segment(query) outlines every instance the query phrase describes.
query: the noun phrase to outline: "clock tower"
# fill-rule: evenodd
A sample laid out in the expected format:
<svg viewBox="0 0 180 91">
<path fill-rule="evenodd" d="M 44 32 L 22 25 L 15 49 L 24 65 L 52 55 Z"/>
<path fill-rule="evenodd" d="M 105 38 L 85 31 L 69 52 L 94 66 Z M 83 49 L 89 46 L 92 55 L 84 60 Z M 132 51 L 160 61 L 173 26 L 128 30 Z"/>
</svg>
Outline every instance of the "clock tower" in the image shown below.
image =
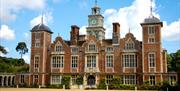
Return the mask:
<svg viewBox="0 0 180 91">
<path fill-rule="evenodd" d="M 104 23 L 104 17 L 101 15 L 100 10 L 101 9 L 97 4 L 97 0 L 96 1 L 96 2 L 94 6 L 93 8 L 92 6 L 92 14 L 88 16 L 88 24 L 87 31 L 87 35 L 93 35 L 99 40 L 105 39 L 105 28 L 103 27 Z"/>
</svg>

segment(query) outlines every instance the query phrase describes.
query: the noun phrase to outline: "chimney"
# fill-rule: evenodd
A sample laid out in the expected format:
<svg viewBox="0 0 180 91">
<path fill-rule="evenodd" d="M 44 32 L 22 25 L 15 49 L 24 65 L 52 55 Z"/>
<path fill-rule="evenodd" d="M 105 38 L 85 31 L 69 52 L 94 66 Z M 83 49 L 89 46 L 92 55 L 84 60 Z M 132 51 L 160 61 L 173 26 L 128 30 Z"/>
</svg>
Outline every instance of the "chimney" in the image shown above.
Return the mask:
<svg viewBox="0 0 180 91">
<path fill-rule="evenodd" d="M 71 32 L 70 33 L 71 37 L 70 40 L 71 38 L 70 42 L 71 40 L 71 45 L 77 45 L 77 42 L 79 38 L 79 27 L 75 25 L 72 25 L 71 28 Z"/>
<path fill-rule="evenodd" d="M 112 39 L 112 43 L 116 45 L 120 44 L 119 43 L 120 35 L 120 24 L 118 23 L 113 23 L 113 28 Z"/>
<path fill-rule="evenodd" d="M 119 33 L 120 31 L 120 24 L 116 22 L 117 23 L 113 23 L 113 33 Z"/>
</svg>

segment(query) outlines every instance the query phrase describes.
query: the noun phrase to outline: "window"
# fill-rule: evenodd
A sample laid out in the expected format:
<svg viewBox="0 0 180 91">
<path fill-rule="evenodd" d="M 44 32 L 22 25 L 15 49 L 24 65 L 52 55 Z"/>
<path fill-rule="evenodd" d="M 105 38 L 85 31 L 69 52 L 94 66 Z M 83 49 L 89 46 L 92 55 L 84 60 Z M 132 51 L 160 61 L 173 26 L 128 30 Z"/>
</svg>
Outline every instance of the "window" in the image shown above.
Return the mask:
<svg viewBox="0 0 180 91">
<path fill-rule="evenodd" d="M 71 65 L 72 68 L 77 68 L 78 58 L 78 56 L 71 56 L 71 63 L 72 67 Z"/>
<path fill-rule="evenodd" d="M 62 76 L 60 75 L 52 75 L 51 78 L 51 84 L 61 84 Z"/>
<path fill-rule="evenodd" d="M 148 43 L 155 43 L 155 37 L 149 37 L 148 39 Z"/>
<path fill-rule="evenodd" d="M 35 33 L 35 47 L 40 47 L 40 40 L 41 34 L 39 33 Z"/>
<path fill-rule="evenodd" d="M 58 44 L 57 46 L 56 44 L 55 51 L 58 52 L 62 52 L 62 45 Z"/>
<path fill-rule="evenodd" d="M 124 54 L 122 58 L 123 59 L 123 63 L 124 67 L 137 67 L 137 56 L 134 54 Z"/>
<path fill-rule="evenodd" d="M 39 80 L 39 76 L 38 75 L 34 75 L 34 84 L 38 84 Z"/>
<path fill-rule="evenodd" d="M 36 34 L 35 32 L 35 40 L 39 40 L 41 36 L 41 33 L 37 32 Z"/>
<path fill-rule="evenodd" d="M 124 84 L 136 84 L 136 76 L 134 75 L 125 75 L 124 78 Z"/>
<path fill-rule="evenodd" d="M 40 57 L 39 56 L 35 56 L 34 59 L 34 72 L 39 72 L 39 67 Z"/>
<path fill-rule="evenodd" d="M 110 83 L 113 79 L 113 75 L 106 75 L 106 83 L 109 84 L 110 84 Z"/>
<path fill-rule="evenodd" d="M 108 52 L 113 52 L 113 47 L 107 47 L 106 50 Z"/>
<path fill-rule="evenodd" d="M 155 27 L 154 26 L 150 26 L 149 28 L 148 26 L 148 34 L 151 35 L 155 34 Z"/>
<path fill-rule="evenodd" d="M 57 68 L 63 68 L 64 66 L 64 56 L 60 55 L 62 56 L 53 56 L 52 59 L 52 67 Z"/>
<path fill-rule="evenodd" d="M 72 85 L 75 85 L 76 83 L 77 75 L 72 75 L 71 77 Z"/>
<path fill-rule="evenodd" d="M 89 44 L 89 49 L 87 50 L 92 51 L 96 51 L 96 45 L 94 44 Z"/>
<path fill-rule="evenodd" d="M 133 42 L 129 42 L 125 44 L 125 48 L 126 50 L 130 50 L 134 49 L 134 43 Z"/>
<path fill-rule="evenodd" d="M 169 79 L 169 84 L 173 86 L 177 85 L 176 84 L 176 76 L 170 76 Z"/>
<path fill-rule="evenodd" d="M 35 40 L 35 47 L 40 47 L 40 40 Z"/>
<path fill-rule="evenodd" d="M 74 54 L 77 54 L 78 52 L 78 48 L 76 47 L 72 47 L 71 51 L 73 55 Z"/>
<path fill-rule="evenodd" d="M 150 76 L 149 79 L 150 85 L 155 85 L 155 76 Z"/>
<path fill-rule="evenodd" d="M 96 67 L 96 56 L 87 56 L 87 67 Z"/>
<path fill-rule="evenodd" d="M 24 75 L 20 75 L 20 82 L 23 83 L 24 83 L 25 78 Z"/>
<path fill-rule="evenodd" d="M 149 67 L 155 67 L 155 54 L 153 53 L 149 53 L 148 58 L 149 63 Z"/>
<path fill-rule="evenodd" d="M 111 55 L 107 55 L 106 58 L 106 67 L 113 67 L 113 56 Z"/>
</svg>

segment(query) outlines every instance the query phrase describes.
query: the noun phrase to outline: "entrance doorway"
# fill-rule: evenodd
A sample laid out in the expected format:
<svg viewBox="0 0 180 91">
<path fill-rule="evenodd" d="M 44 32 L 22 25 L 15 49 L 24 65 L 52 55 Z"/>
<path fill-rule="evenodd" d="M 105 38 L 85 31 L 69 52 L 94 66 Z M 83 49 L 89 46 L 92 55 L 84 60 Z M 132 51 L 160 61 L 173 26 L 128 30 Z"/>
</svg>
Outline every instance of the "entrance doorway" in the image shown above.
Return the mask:
<svg viewBox="0 0 180 91">
<path fill-rule="evenodd" d="M 95 77 L 93 75 L 89 75 L 88 78 L 87 84 L 91 86 L 94 85 L 95 85 Z"/>
</svg>

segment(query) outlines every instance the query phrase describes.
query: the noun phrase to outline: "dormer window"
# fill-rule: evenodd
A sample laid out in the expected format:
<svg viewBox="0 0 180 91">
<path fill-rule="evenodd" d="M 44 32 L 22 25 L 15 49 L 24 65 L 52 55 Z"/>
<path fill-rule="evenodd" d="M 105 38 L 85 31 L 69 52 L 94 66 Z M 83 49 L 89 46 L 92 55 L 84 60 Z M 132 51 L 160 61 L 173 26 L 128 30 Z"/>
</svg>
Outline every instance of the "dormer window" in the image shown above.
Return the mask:
<svg viewBox="0 0 180 91">
<path fill-rule="evenodd" d="M 89 44 L 88 50 L 91 51 L 96 51 L 96 45 L 94 44 Z"/>
<path fill-rule="evenodd" d="M 72 47 L 71 50 L 72 54 L 77 54 L 78 52 L 78 48 L 76 47 Z"/>
<path fill-rule="evenodd" d="M 106 50 L 108 52 L 113 52 L 113 47 L 107 47 Z"/>
<path fill-rule="evenodd" d="M 148 34 L 150 35 L 154 35 L 155 33 L 155 27 L 153 26 L 149 26 L 148 29 Z"/>
<path fill-rule="evenodd" d="M 63 45 L 59 44 L 55 46 L 55 51 L 58 52 L 62 52 L 62 46 Z"/>
<path fill-rule="evenodd" d="M 126 50 L 130 50 L 134 49 L 134 43 L 133 42 L 129 42 L 125 44 L 125 48 Z"/>
</svg>

